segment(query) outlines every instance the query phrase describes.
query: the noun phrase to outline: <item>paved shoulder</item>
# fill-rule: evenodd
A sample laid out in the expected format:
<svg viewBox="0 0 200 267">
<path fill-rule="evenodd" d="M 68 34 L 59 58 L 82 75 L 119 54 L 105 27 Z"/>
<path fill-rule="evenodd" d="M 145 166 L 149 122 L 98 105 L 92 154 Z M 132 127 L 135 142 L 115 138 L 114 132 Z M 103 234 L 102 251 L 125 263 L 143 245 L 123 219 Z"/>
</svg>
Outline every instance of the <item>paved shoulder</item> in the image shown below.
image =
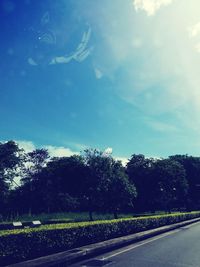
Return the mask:
<svg viewBox="0 0 200 267">
<path fill-rule="evenodd" d="M 131 266 L 140 267 L 200 267 L 200 223 L 197 223 L 190 226 L 185 226 L 168 233 L 162 234 L 156 237 L 151 238 L 112 252 L 100 256 L 77 264 L 71 265 L 71 267 L 87 267 L 100 266 L 133 267 Z"/>
</svg>

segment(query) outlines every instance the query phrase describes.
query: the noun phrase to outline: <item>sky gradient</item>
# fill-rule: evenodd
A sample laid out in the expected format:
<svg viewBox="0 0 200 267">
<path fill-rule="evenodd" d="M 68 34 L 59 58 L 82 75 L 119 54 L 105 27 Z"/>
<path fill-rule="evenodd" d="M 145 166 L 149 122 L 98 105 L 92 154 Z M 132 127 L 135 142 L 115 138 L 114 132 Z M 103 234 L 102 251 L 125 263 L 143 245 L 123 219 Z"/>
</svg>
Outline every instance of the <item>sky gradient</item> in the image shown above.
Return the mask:
<svg viewBox="0 0 200 267">
<path fill-rule="evenodd" d="M 10 0 L 1 0 L 0 5 L 0 53 L 2 62 L 0 69 L 0 129 L 2 141 L 13 139 L 17 141 L 24 147 L 31 150 L 36 147 L 47 147 L 53 155 L 70 155 L 88 147 L 98 148 L 102 150 L 108 149 L 115 157 L 128 158 L 133 154 L 142 153 L 149 157 L 164 157 L 175 154 L 183 154 L 200 155 L 200 12 L 200 0 L 61 0 L 57 1 L 45 0 L 41 1 L 25 0 L 18 1 Z"/>
</svg>

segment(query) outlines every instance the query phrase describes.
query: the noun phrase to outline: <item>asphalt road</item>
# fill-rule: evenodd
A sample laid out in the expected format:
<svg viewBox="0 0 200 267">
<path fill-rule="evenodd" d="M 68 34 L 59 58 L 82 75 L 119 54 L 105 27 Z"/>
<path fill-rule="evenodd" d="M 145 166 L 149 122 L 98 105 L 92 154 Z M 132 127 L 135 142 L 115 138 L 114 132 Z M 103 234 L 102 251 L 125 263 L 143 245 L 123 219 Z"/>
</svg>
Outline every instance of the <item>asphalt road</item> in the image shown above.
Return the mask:
<svg viewBox="0 0 200 267">
<path fill-rule="evenodd" d="M 111 266 L 122 267 L 189 267 L 200 267 L 200 223 L 195 223 L 195 224 L 180 228 L 176 230 L 145 240 L 106 254 L 100 256 L 95 258 L 83 261 L 83 262 L 71 265 L 71 267 L 85 267 L 102 266 L 106 266 L 113 267 Z"/>
</svg>

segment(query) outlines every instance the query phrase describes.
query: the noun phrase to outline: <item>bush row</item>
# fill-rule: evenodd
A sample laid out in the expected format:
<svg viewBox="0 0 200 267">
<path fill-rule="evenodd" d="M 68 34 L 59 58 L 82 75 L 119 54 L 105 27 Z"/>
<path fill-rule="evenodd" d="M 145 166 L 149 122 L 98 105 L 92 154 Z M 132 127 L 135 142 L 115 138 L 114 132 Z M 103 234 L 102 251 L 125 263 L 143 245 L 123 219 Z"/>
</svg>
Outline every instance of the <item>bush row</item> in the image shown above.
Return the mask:
<svg viewBox="0 0 200 267">
<path fill-rule="evenodd" d="M 86 222 L 50 225 L 44 225 L 39 228 L 15 230 L 0 231 L 0 266 L 22 261 L 50 254 L 66 250 L 101 241 L 146 230 L 194 218 L 200 217 L 200 212 L 193 212 L 191 213 L 182 213 L 170 215 L 154 216 L 135 218 L 121 219 L 105 221 Z"/>
</svg>

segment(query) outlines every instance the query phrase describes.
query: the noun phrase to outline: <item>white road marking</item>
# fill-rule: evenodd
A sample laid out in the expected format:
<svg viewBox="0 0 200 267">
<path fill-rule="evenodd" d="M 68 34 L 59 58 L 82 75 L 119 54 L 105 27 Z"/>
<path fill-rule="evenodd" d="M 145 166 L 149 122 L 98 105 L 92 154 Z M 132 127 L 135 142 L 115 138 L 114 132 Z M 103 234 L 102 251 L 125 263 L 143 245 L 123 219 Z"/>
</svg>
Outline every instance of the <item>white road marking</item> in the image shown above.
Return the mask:
<svg viewBox="0 0 200 267">
<path fill-rule="evenodd" d="M 101 260 L 106 260 L 110 258 L 114 257 L 123 253 L 127 252 L 136 248 L 152 242 L 162 238 L 180 231 L 180 229 L 175 229 L 177 230 L 174 230 L 170 232 L 160 235 L 157 237 L 153 238 L 150 240 L 145 241 L 139 244 L 134 245 L 128 248 L 115 253 L 110 255 L 106 257 L 101 258 Z"/>
<path fill-rule="evenodd" d="M 174 234 L 181 231 L 181 229 L 188 229 L 200 223 L 200 221 L 198 221 L 186 226 L 184 226 L 179 228 L 166 233 L 160 234 L 159 236 L 152 238 L 150 238 L 146 241 L 142 241 L 138 244 L 136 244 L 130 247 L 130 245 L 127 249 L 121 250 L 120 251 L 107 256 L 108 257 L 102 257 L 98 259 L 101 260 L 106 260 L 114 257 L 127 252 L 132 250 L 136 248 L 144 245 L 155 241 L 167 236 Z M 87 265 L 80 265 L 83 267 L 87 267 Z"/>
<path fill-rule="evenodd" d="M 115 253 L 110 255 L 106 257 L 104 257 L 101 259 L 106 260 L 108 259 L 116 256 L 129 251 L 141 246 L 152 242 L 167 236 L 170 235 L 171 235 L 177 232 L 181 231 L 181 229 L 188 229 L 200 223 L 199 221 L 194 223 L 193 223 L 190 225 L 179 228 L 171 231 L 167 233 L 162 234 L 157 237 L 149 239 L 149 240 L 143 242 L 132 246 L 128 248 Z"/>
</svg>

